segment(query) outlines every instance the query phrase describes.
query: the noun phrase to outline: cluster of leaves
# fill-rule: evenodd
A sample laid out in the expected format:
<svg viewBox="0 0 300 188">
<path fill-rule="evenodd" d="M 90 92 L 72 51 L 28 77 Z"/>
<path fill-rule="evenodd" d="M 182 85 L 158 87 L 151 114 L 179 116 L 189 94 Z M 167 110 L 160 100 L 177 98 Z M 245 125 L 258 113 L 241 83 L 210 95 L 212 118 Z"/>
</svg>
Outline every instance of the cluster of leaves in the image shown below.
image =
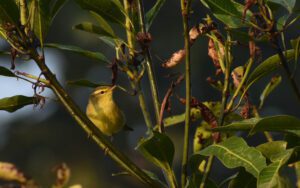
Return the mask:
<svg viewBox="0 0 300 188">
<path fill-rule="evenodd" d="M 267 97 L 281 82 L 281 76 L 274 76 L 262 92 L 259 105 L 252 104 L 249 90 L 251 86 L 283 65 L 291 83 L 295 83 L 287 62 L 298 62 L 300 38 L 291 41 L 292 49 L 286 49 L 284 34 L 289 27 L 299 19 L 299 15 L 293 11 L 295 4 L 295 0 L 284 1 L 278 0 L 247 0 L 244 5 L 232 0 L 201 0 L 202 5 L 211 11 L 212 16 L 208 16 L 201 24 L 190 27 L 189 38 L 191 48 L 199 37 L 209 37 L 208 54 L 216 68 L 216 76 L 208 78 L 209 83 L 223 95 L 221 102 L 210 101 L 202 102 L 195 95 L 190 102 L 179 97 L 180 103 L 191 103 L 191 120 L 199 125 L 194 135 L 193 153 L 190 158 L 188 165 L 191 169 L 185 186 L 190 188 L 199 187 L 218 187 L 211 178 L 206 179 L 210 166 L 206 156 L 215 156 L 228 168 L 239 168 L 238 173 L 224 180 L 219 187 L 226 185 L 230 187 L 290 187 L 289 181 L 282 175 L 281 170 L 289 166 L 293 166 L 299 175 L 299 136 L 300 122 L 298 118 L 286 115 L 259 117 L 259 111 L 263 106 Z M 76 53 L 111 65 L 113 75 L 112 84 L 115 84 L 118 72 L 121 71 L 127 75 L 130 83 L 139 96 L 139 100 L 143 100 L 143 95 L 140 89 L 140 81 L 143 77 L 147 65 L 150 61 L 148 54 L 150 53 L 149 46 L 152 39 L 149 31 L 153 22 L 165 0 L 157 0 L 153 7 L 144 15 L 141 0 L 126 1 L 122 3 L 118 0 L 79 0 L 75 1 L 81 8 L 88 11 L 97 21 L 98 25 L 88 22 L 79 23 L 73 28 L 93 34 L 117 53 L 113 64 L 104 54 L 83 49 L 79 47 L 62 44 L 44 43 L 47 32 L 55 16 L 66 0 L 46 0 L 17 1 L 3 0 L 0 4 L 0 36 L 6 40 L 16 52 L 11 54 L 20 57 L 32 57 L 32 49 L 49 47 Z M 144 157 L 159 168 L 163 170 L 168 186 L 157 178 L 155 174 L 145 171 L 148 175 L 162 187 L 179 187 L 173 168 L 173 160 L 175 152 L 173 142 L 164 132 L 166 128 L 185 121 L 185 113 L 165 118 L 163 113 L 171 104 L 171 99 L 175 86 L 179 84 L 183 77 L 180 77 L 172 83 L 161 105 L 160 117 L 157 117 L 157 128 L 151 129 L 151 122 L 147 121 L 147 112 L 145 106 L 141 105 L 150 134 L 139 142 L 136 149 L 142 153 Z M 39 104 L 42 98 L 36 91 L 34 97 L 16 96 L 0 99 L 0 110 L 12 112 L 29 104 Z M 0 67 L 0 75 L 25 79 L 33 79 L 35 88 L 51 87 L 51 83 L 45 79 L 24 73 L 13 72 L 4 67 Z M 243 138 L 236 136 L 237 131 L 249 132 L 249 137 L 263 131 L 270 141 L 254 147 L 249 146 Z M 249 60 L 242 66 L 237 66 L 232 53 L 232 49 L 241 45 L 249 46 Z M 161 65 L 167 70 L 181 63 L 189 52 L 185 49 L 180 49 Z M 271 43 L 275 48 L 277 53 L 262 61 L 260 43 Z M 69 81 L 69 84 L 93 88 L 102 84 L 86 80 Z M 285 135 L 284 140 L 274 141 L 266 131 L 280 132 Z M 127 34 L 127 40 L 118 36 L 112 26 L 113 24 Z M 222 34 L 215 22 L 214 17 L 226 28 L 226 35 Z M 23 179 L 5 179 L 10 172 L 5 173 L 0 172 L 1 178 L 8 180 L 15 180 L 21 183 L 27 182 Z M 282 6 L 288 11 L 278 19 L 277 10 Z M 22 10 L 28 18 L 22 24 Z M 22 2 L 27 2 L 29 6 L 23 9 Z M 292 84 L 296 94 L 300 96 L 296 86 Z M 284 49 L 280 47 L 279 41 L 283 43 Z M 254 62 L 259 62 L 257 66 L 253 68 Z"/>
</svg>

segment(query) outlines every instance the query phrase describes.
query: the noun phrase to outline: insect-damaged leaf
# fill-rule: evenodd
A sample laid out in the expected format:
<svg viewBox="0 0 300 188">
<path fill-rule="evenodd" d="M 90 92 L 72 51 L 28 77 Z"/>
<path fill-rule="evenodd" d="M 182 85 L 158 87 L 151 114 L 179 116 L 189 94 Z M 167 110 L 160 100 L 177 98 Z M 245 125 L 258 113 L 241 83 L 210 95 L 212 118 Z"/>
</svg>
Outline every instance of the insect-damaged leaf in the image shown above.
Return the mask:
<svg viewBox="0 0 300 188">
<path fill-rule="evenodd" d="M 20 95 L 16 95 L 16 96 L 4 98 L 0 99 L 0 110 L 3 110 L 9 112 L 13 112 L 25 106 L 33 104 L 38 104 L 38 100 L 34 97 L 29 97 Z"/>
<path fill-rule="evenodd" d="M 159 133 L 157 132 L 153 132 L 153 133 L 149 138 L 143 139 L 138 143 L 137 150 L 141 152 L 144 156 L 146 158 L 151 162 L 157 166 L 164 169 L 165 170 L 169 170 L 172 165 L 174 154 L 175 151 L 174 146 L 170 138 L 164 134 Z"/>
<path fill-rule="evenodd" d="M 223 164 L 228 168 L 244 167 L 247 171 L 253 175 L 253 176 L 258 177 L 259 173 L 262 169 L 266 167 L 266 160 L 262 154 L 261 155 L 260 151 L 255 148 L 251 147 L 249 147 L 245 141 L 241 138 L 233 136 L 226 140 L 220 143 L 216 144 L 214 144 L 206 148 L 199 152 L 199 154 L 207 156 L 212 155 L 216 156 L 219 160 L 220 159 Z"/>
<path fill-rule="evenodd" d="M 263 91 L 260 97 L 260 103 L 259 107 L 260 109 L 263 105 L 265 100 L 274 89 L 280 84 L 282 79 L 281 76 L 275 76 L 273 77 L 272 78 L 270 82 L 269 82 Z"/>
</svg>

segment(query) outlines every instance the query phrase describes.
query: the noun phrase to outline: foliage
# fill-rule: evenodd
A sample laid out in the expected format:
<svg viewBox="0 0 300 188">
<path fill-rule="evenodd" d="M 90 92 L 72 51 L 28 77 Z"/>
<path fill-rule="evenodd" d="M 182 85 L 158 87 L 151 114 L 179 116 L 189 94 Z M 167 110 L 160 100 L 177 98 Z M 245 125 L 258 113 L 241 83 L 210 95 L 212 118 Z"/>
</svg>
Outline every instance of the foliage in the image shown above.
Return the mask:
<svg viewBox="0 0 300 188">
<path fill-rule="evenodd" d="M 11 54 L 13 70 L 15 58 L 33 60 L 41 70 L 42 77 L 13 71 L 0 65 L 0 76 L 22 79 L 33 84 L 34 94 L 30 96 L 18 95 L 0 99 L 0 110 L 13 112 L 29 105 L 42 105 L 46 99 L 42 95 L 45 88 L 50 89 L 55 93 L 58 99 L 83 130 L 125 171 L 150 187 L 178 187 L 178 181 L 175 176 L 173 160 L 179 151 L 175 151 L 174 139 L 166 134 L 166 128 L 185 122 L 185 128 L 181 185 L 188 188 L 201 187 L 220 187 L 226 184 L 229 188 L 240 187 L 291 187 L 289 177 L 284 176 L 283 169 L 292 165 L 299 174 L 299 156 L 300 119 L 290 115 L 276 115 L 260 117 L 259 113 L 264 106 L 265 102 L 279 84 L 285 82 L 282 75 L 275 75 L 262 91 L 259 104 L 252 104 L 250 88 L 261 80 L 282 67 L 295 94 L 300 100 L 300 91 L 289 65 L 293 62 L 295 68 L 298 62 L 300 40 L 299 36 L 291 41 L 291 47 L 287 47 L 284 36 L 299 18 L 299 14 L 295 9 L 296 0 L 263 0 L 254 1 L 248 0 L 243 4 L 233 0 L 200 0 L 202 6 L 210 11 L 211 15 L 204 18 L 201 24 L 193 25 L 189 23 L 190 13 L 200 11 L 192 7 L 193 1 L 181 0 L 182 16 L 184 31 L 185 47 L 177 50 L 161 65 L 169 72 L 185 60 L 185 71 L 181 70 L 177 80 L 172 80 L 163 100 L 159 103 L 157 84 L 152 69 L 153 65 L 150 47 L 152 39 L 150 32 L 155 19 L 159 19 L 159 12 L 165 4 L 166 0 L 157 0 L 148 11 L 144 12 L 143 0 L 120 0 L 74 0 L 77 4 L 94 18 L 95 22 L 82 22 L 75 25 L 74 29 L 92 34 L 108 45 L 116 54 L 112 61 L 103 53 L 82 49 L 81 47 L 55 43 L 46 43 L 47 35 L 56 15 L 66 2 L 66 0 L 1 0 L 0 5 L 0 36 L 8 42 L 12 48 L 11 53 L 1 51 L 0 55 Z M 154 173 L 140 168 L 108 140 L 77 106 L 45 63 L 45 47 L 71 52 L 109 65 L 112 72 L 112 83 L 91 82 L 85 78 L 67 82 L 69 85 L 92 88 L 115 85 L 119 73 L 129 77 L 128 82 L 137 97 L 148 130 L 145 137 L 138 142 L 136 149 L 151 163 L 163 171 L 165 183 L 160 181 Z M 196 96 L 190 96 L 191 86 L 197 83 L 190 79 L 190 68 L 194 66 L 190 62 L 190 49 L 199 37 L 208 37 L 208 53 L 216 69 L 216 75 L 208 78 L 208 82 L 219 91 L 222 97 L 219 101 L 209 101 L 203 102 Z M 0 179 L 6 182 L 13 181 L 23 187 L 37 187 L 35 181 L 27 179 L 24 174 L 13 164 L 0 162 Z M 210 172 L 215 157 L 228 169 L 238 169 L 237 173 L 229 177 L 224 177 L 224 181 L 218 186 L 214 180 L 214 171 Z M 56 168 L 56 181 L 52 187 L 66 187 L 70 177 L 70 170 L 65 163 Z M 156 116 L 154 124 L 142 89 L 147 86 L 141 83 L 145 76 L 149 79 L 153 105 Z M 248 144 L 247 139 L 239 136 L 241 131 L 248 132 L 248 136 L 254 136 L 262 132 L 270 140 L 255 147 Z M 248 61 L 242 65 L 235 59 L 233 51 L 242 45 L 249 47 Z M 170 109 L 175 99 L 187 106 L 184 113 L 165 117 L 163 112 Z M 176 88 L 185 77 L 186 98 L 180 98 L 176 92 Z M 266 42 L 277 52 L 262 60 L 262 51 L 267 50 Z M 285 139 L 272 141 L 272 134 L 266 131 L 276 132 L 285 135 Z M 190 123 L 198 125 L 193 138 L 189 139 L 191 132 Z M 193 140 L 193 152 L 189 150 L 189 141 Z M 216 22 L 221 23 L 217 28 Z M 178 96 L 173 100 L 172 96 Z"/>
</svg>

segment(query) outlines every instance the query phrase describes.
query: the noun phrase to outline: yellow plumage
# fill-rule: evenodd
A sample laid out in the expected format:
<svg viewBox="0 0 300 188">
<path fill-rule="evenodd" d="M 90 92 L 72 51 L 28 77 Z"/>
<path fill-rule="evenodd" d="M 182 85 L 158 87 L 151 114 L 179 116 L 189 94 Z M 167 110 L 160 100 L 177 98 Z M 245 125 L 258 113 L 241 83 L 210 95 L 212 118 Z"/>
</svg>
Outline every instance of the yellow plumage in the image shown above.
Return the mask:
<svg viewBox="0 0 300 188">
<path fill-rule="evenodd" d="M 101 132 L 108 136 L 111 136 L 116 133 L 120 131 L 124 126 L 126 121 L 125 118 L 124 114 L 115 102 L 113 98 L 113 91 L 115 88 L 115 86 L 112 87 L 108 86 L 101 86 L 96 88 L 90 96 L 89 99 L 86 111 L 86 113 L 90 120 L 99 128 Z"/>
</svg>

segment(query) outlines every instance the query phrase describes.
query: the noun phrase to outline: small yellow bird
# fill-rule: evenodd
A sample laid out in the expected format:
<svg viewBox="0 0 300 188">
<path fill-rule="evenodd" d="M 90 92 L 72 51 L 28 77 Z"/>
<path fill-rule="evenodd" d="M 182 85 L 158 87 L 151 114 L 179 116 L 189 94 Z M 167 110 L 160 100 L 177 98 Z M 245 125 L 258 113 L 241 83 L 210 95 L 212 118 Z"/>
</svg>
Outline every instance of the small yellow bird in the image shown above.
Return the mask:
<svg viewBox="0 0 300 188">
<path fill-rule="evenodd" d="M 89 99 L 86 111 L 86 113 L 89 119 L 99 128 L 102 133 L 108 136 L 112 136 L 114 134 L 118 132 L 125 126 L 126 120 L 124 113 L 122 111 L 115 102 L 113 98 L 113 92 L 116 87 L 115 85 L 113 86 L 100 86 L 96 88 L 95 89 L 90 96 Z"/>
</svg>

